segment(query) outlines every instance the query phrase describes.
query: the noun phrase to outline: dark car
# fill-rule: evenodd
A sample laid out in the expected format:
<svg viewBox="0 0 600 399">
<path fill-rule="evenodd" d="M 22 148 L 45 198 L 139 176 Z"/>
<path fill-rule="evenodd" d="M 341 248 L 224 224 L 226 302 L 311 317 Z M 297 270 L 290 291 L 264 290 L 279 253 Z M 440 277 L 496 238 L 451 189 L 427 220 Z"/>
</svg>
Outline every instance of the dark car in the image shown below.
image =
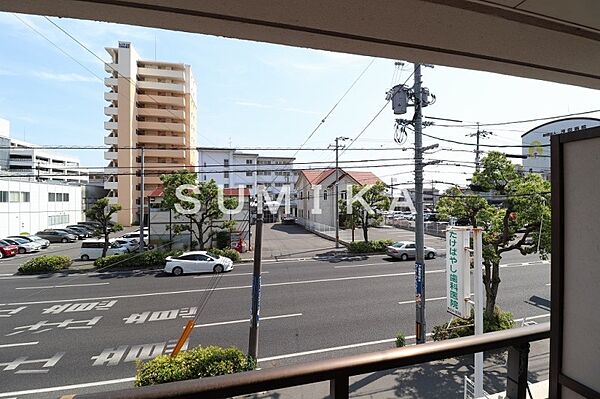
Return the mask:
<svg viewBox="0 0 600 399">
<path fill-rule="evenodd" d="M 15 245 L 10 244 L 6 241 L 0 240 L 0 258 L 7 257 L 11 257 L 16 255 L 18 251 L 18 247 Z"/>
<path fill-rule="evenodd" d="M 87 225 L 80 224 L 76 225 L 70 225 L 66 226 L 66 228 L 78 230 L 77 229 L 84 231 L 90 235 L 90 236 L 93 235 L 96 230 L 96 228 L 90 225 Z"/>
<path fill-rule="evenodd" d="M 83 222 L 78 222 L 77 224 L 79 225 L 88 226 L 92 228 L 101 228 L 102 226 L 99 222 L 91 221 L 87 221 Z"/>
<path fill-rule="evenodd" d="M 20 236 L 9 236 L 7 237 L 12 239 L 16 238 L 19 238 L 24 239 L 30 242 L 34 242 L 40 244 L 42 249 L 45 249 L 49 247 L 50 243 L 50 241 L 34 235 L 26 236 L 18 235 Z"/>
<path fill-rule="evenodd" d="M 67 228 L 58 228 L 56 229 L 48 229 L 50 230 L 61 231 L 66 233 L 71 234 L 77 237 L 77 239 L 82 240 L 88 237 L 90 235 L 89 234 L 85 232 L 80 230 L 78 231 L 73 229 Z"/>
<path fill-rule="evenodd" d="M 40 232 L 36 233 L 36 236 L 40 237 L 49 241 L 52 243 L 61 243 L 74 242 L 77 240 L 77 236 L 71 234 L 63 231 L 51 230 L 40 231 Z"/>
<path fill-rule="evenodd" d="M 74 235 L 76 232 L 78 235 L 82 235 L 86 238 L 92 237 L 91 236 L 91 234 L 89 230 L 85 228 L 74 226 L 76 227 L 71 227 L 67 226 L 66 228 L 60 229 L 58 230 L 63 230 L 72 231 Z"/>
</svg>

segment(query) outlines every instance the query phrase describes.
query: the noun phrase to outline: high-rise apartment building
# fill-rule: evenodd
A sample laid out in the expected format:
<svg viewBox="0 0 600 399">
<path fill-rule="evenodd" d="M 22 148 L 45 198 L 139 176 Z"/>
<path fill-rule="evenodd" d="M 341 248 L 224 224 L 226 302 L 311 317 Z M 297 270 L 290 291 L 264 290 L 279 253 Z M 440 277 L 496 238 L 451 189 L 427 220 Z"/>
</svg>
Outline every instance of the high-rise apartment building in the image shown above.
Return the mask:
<svg viewBox="0 0 600 399">
<path fill-rule="evenodd" d="M 116 220 L 126 227 L 139 220 L 140 177 L 135 174 L 140 168 L 140 147 L 144 146 L 145 164 L 144 191 L 146 195 L 162 184 L 159 175 L 184 168 L 192 168 L 197 165 L 196 136 L 196 85 L 190 65 L 142 59 L 129 42 L 119 42 L 118 48 L 105 48 L 113 60 L 104 67 L 109 76 L 105 80 L 105 84 L 110 90 L 104 94 L 105 100 L 109 102 L 104 111 L 109 120 L 103 125 L 108 132 L 104 143 L 111 146 L 103 156 L 109 163 L 105 171 L 111 175 L 105 183 L 104 187 L 109 190 L 109 198 L 112 203 L 119 203 L 122 207 Z"/>
</svg>

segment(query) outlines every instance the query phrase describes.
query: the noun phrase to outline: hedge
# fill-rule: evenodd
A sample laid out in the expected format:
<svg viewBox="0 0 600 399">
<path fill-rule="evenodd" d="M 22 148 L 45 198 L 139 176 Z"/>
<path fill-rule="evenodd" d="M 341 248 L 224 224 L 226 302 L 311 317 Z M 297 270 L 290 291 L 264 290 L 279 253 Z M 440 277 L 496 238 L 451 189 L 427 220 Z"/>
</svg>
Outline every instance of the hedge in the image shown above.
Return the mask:
<svg viewBox="0 0 600 399">
<path fill-rule="evenodd" d="M 165 259 L 169 256 L 177 256 L 181 254 L 181 251 L 164 251 L 152 250 L 147 252 L 117 255 L 113 255 L 98 259 L 93 263 L 97 268 L 102 269 L 108 268 L 113 270 L 126 269 L 124 270 L 133 269 L 158 268 L 164 267 L 166 262 Z"/>
<path fill-rule="evenodd" d="M 348 251 L 352 253 L 370 253 L 385 252 L 386 248 L 394 243 L 392 240 L 375 240 L 366 242 L 364 241 L 359 241 L 353 242 L 348 244 Z"/>
<path fill-rule="evenodd" d="M 18 272 L 22 274 L 34 274 L 54 272 L 66 269 L 70 267 L 72 263 L 72 259 L 66 256 L 55 256 L 46 255 L 42 256 L 39 256 L 29 260 L 18 269 Z"/>
<path fill-rule="evenodd" d="M 451 322 L 432 327 L 432 337 L 434 341 L 438 341 L 455 338 L 473 335 L 474 333 L 474 315 L 472 311 L 469 319 L 454 318 Z M 514 326 L 513 316 L 511 312 L 504 311 L 500 308 L 496 307 L 494 314 L 491 318 L 484 316 L 484 333 L 509 329 Z"/>
<path fill-rule="evenodd" d="M 181 352 L 177 356 L 161 355 L 147 362 L 138 362 L 135 384 L 137 386 L 144 386 L 221 375 L 253 370 L 256 363 L 235 347 L 224 348 L 216 346 L 200 347 Z"/>
<path fill-rule="evenodd" d="M 207 251 L 219 256 L 223 256 L 228 258 L 235 262 L 239 262 L 241 259 L 241 257 L 238 251 L 234 249 L 230 248 L 219 249 L 217 248 L 212 248 Z"/>
</svg>

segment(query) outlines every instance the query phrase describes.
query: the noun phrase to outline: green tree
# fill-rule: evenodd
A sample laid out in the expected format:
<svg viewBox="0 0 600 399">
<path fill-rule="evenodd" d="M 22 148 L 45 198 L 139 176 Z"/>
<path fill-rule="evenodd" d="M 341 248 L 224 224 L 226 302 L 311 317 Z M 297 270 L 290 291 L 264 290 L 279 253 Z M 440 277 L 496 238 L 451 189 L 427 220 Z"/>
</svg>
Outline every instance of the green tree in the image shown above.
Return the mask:
<svg viewBox="0 0 600 399">
<path fill-rule="evenodd" d="M 362 197 L 367 205 L 371 208 L 371 212 L 358 200 L 352 201 L 352 215 L 348 215 L 346 211 L 347 207 L 346 200 L 340 200 L 340 214 L 344 221 L 349 223 L 348 227 L 353 227 L 359 224 L 362 226 L 364 242 L 368 242 L 368 228 L 371 221 L 378 220 L 382 218 L 381 212 L 389 207 L 390 199 L 386 194 L 386 185 L 382 182 L 378 182 L 377 184 L 371 185 L 363 192 Z M 367 186 L 353 185 L 352 190 L 352 196 L 356 195 Z"/>
<path fill-rule="evenodd" d="M 486 295 L 485 316 L 491 318 L 494 314 L 500 280 L 500 262 L 504 253 L 517 250 L 523 255 L 539 253 L 540 258 L 546 259 L 551 249 L 551 233 L 550 184 L 537 174 L 520 175 L 513 164 L 501 153 L 491 152 L 482 161 L 482 170 L 473 174 L 471 187 L 476 194 L 465 195 L 457 188 L 450 188 L 439 201 L 437 207 L 438 212 L 442 218 L 455 217 L 468 220 L 472 227 L 484 227 L 483 242 L 483 260 L 484 268 L 483 279 Z M 486 193 L 490 197 L 502 201 L 499 206 L 491 205 L 485 197 L 476 192 Z"/>
<path fill-rule="evenodd" d="M 197 182 L 196 174 L 188 171 L 178 171 L 178 172 L 161 176 L 164 188 L 164 193 L 161 205 L 163 209 L 176 211 L 179 217 L 188 221 L 183 224 L 176 224 L 173 228 L 173 233 L 178 234 L 184 231 L 190 231 L 198 243 L 199 249 L 203 250 L 220 228 L 229 229 L 235 225 L 235 220 L 219 220 L 223 217 L 223 213 L 218 207 L 218 186 L 214 180 L 206 182 Z M 182 190 L 182 194 L 198 202 L 199 206 L 198 211 L 194 213 L 183 213 L 177 212 L 177 208 L 185 210 L 190 210 L 194 208 L 195 204 L 187 200 L 183 201 L 177 197 L 176 192 L 177 188 L 184 185 L 195 186 L 195 193 L 190 189 Z M 226 209 L 235 209 L 239 203 L 236 197 L 225 197 L 223 204 Z"/>
<path fill-rule="evenodd" d="M 108 198 L 102 198 L 95 201 L 95 202 L 86 212 L 86 217 L 92 221 L 99 223 L 100 227 L 96 228 L 94 234 L 95 237 L 103 237 L 104 241 L 102 257 L 105 257 L 109 246 L 109 237 L 111 233 L 117 232 L 123 229 L 121 225 L 112 222 L 112 216 L 123 208 L 118 204 L 110 204 Z"/>
</svg>

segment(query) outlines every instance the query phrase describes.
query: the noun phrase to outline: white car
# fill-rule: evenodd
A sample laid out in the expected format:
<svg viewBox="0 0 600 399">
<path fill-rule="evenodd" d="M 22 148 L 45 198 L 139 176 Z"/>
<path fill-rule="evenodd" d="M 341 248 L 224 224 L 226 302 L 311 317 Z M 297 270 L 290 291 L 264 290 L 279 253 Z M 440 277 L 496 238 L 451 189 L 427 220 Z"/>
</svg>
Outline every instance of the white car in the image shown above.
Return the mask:
<svg viewBox="0 0 600 399">
<path fill-rule="evenodd" d="M 220 273 L 232 270 L 233 268 L 233 261 L 227 257 L 219 256 L 206 251 L 193 251 L 189 252 L 186 252 L 179 256 L 175 257 L 170 256 L 166 258 L 166 264 L 164 270 L 167 273 L 171 273 L 176 276 L 182 275 L 184 273 L 192 273 L 209 272 Z"/>
<path fill-rule="evenodd" d="M 402 241 L 394 243 L 393 245 L 387 247 L 386 253 L 391 257 L 400 259 L 401 260 L 407 260 L 410 258 L 415 258 L 416 254 L 416 247 L 415 242 L 409 241 Z M 424 246 L 424 255 L 425 259 L 434 259 L 437 254 L 435 249 L 430 247 Z"/>
<path fill-rule="evenodd" d="M 124 238 L 120 237 L 122 238 L 109 239 L 111 243 L 115 243 L 122 247 L 126 248 L 129 252 L 133 252 L 139 249 L 139 240 L 135 238 Z"/>
<path fill-rule="evenodd" d="M 119 238 L 130 239 L 138 239 L 138 241 L 140 236 L 139 231 L 137 232 L 124 234 Z M 143 236 L 145 245 L 149 245 L 148 244 L 149 235 L 148 232 L 144 232 Z"/>
<path fill-rule="evenodd" d="M 37 242 L 33 242 L 22 238 L 17 238 L 13 237 L 3 239 L 10 244 L 18 246 L 18 253 L 21 254 L 40 251 L 42 249 L 42 245 Z"/>
<path fill-rule="evenodd" d="M 104 244 L 104 240 L 85 240 L 81 242 L 80 255 L 80 259 L 84 261 L 93 260 L 97 259 L 102 257 L 102 253 Z M 106 254 L 107 256 L 114 255 L 118 255 L 125 254 L 129 252 L 127 248 L 120 245 L 116 243 L 110 243 L 109 247 Z"/>
</svg>

